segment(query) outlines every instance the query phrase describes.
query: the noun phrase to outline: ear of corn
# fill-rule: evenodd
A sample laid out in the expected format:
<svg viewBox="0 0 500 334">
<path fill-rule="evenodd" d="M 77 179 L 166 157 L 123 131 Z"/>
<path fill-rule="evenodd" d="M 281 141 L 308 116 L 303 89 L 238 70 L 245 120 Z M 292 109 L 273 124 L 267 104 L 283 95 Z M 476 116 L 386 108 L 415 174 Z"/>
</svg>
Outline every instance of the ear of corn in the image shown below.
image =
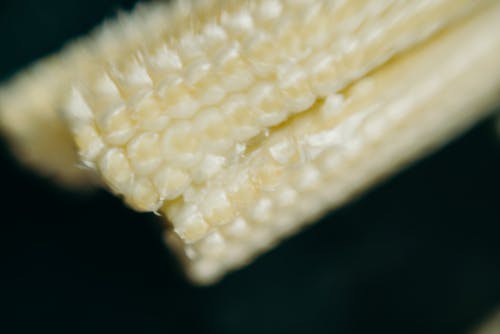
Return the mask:
<svg viewBox="0 0 500 334">
<path fill-rule="evenodd" d="M 306 222 L 312 222 L 327 209 L 338 206 L 383 176 L 439 144 L 483 115 L 480 111 L 500 93 L 500 69 L 496 60 L 500 47 L 500 40 L 494 41 L 476 38 L 477 34 L 486 34 L 500 15 L 500 8 L 494 13 L 487 13 L 463 26 L 435 37 L 419 48 L 399 57 L 340 93 L 331 95 L 319 101 L 307 111 L 278 128 L 273 129 L 240 159 L 203 185 L 191 187 L 183 198 L 172 204 L 168 203 L 162 208 L 178 233 L 168 235 L 170 242 L 185 254 L 191 276 L 196 280 L 212 280 L 228 269 L 239 266 L 280 239 L 294 232 Z M 463 55 L 455 54 L 465 40 L 470 51 Z M 440 69 L 435 71 L 437 61 Z M 496 24 L 495 29 L 500 29 L 500 24 Z"/>
<path fill-rule="evenodd" d="M 176 11 L 169 10 L 173 6 L 164 1 L 145 5 L 139 5 L 132 14 L 121 13 L 117 19 L 106 22 L 86 37 L 81 38 L 64 47 L 59 53 L 37 62 L 0 87 L 0 126 L 20 160 L 63 185 L 78 188 L 93 186 L 98 182 L 93 172 L 83 167 L 73 136 L 60 115 L 69 93 L 69 88 L 77 79 L 82 81 L 91 80 L 101 73 L 101 67 L 104 62 L 119 63 L 124 56 L 132 53 L 144 44 L 143 36 L 148 34 L 148 41 L 164 40 L 190 15 L 188 2 L 175 3 Z M 208 10 L 208 6 L 200 4 L 197 8 L 200 15 Z"/>
<path fill-rule="evenodd" d="M 69 102 L 67 116 L 84 163 L 95 168 L 115 193 L 123 196 L 129 205 L 141 211 L 155 211 L 167 201 L 175 200 L 191 185 L 202 185 L 226 166 L 241 158 L 241 147 L 271 128 L 284 123 L 292 115 L 306 111 L 320 99 L 336 92 L 382 63 L 396 53 L 421 40 L 458 17 L 471 7 L 470 1 L 454 1 L 450 9 L 451 1 L 418 2 L 414 1 L 340 2 L 322 1 L 254 2 L 250 4 L 239 1 L 228 2 L 222 11 L 199 16 L 196 2 L 191 9 L 193 19 L 184 23 L 165 40 L 154 41 L 115 61 L 103 64 L 101 72 L 91 80 L 85 80 L 74 90 Z M 185 9 L 177 7 L 172 11 Z"/>
<path fill-rule="evenodd" d="M 76 145 L 81 161 L 111 189 L 136 210 L 157 211 L 169 220 L 167 240 L 184 260 L 189 276 L 198 283 L 211 283 L 227 271 L 241 266 L 325 211 L 339 205 L 385 175 L 437 145 L 483 116 L 486 105 L 499 94 L 500 72 L 496 55 L 500 50 L 500 5 L 494 1 L 439 0 L 435 1 L 366 1 L 266 0 L 252 2 L 205 0 L 152 5 L 105 27 L 65 50 L 59 59 L 50 60 L 30 78 L 22 76 L 0 93 L 1 121 L 21 148 L 40 135 L 30 130 L 48 121 L 62 131 L 47 134 L 47 142 L 60 150 L 64 163 L 52 164 L 41 157 L 33 163 L 77 183 L 92 174 L 88 171 L 65 175 L 76 161 L 72 145 Z M 16 98 L 34 91 L 48 101 L 39 107 L 16 102 Z M 52 82 L 39 89 L 50 71 L 60 73 L 63 83 L 74 85 L 70 92 Z"/>
</svg>

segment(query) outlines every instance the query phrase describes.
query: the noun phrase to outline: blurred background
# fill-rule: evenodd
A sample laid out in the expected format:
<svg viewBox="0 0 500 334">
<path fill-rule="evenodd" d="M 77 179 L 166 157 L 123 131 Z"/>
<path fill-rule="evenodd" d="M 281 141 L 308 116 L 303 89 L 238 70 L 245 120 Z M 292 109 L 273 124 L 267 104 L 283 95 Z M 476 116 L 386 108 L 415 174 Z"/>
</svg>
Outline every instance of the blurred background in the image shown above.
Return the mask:
<svg viewBox="0 0 500 334">
<path fill-rule="evenodd" d="M 204 288 L 194 287 L 184 280 L 172 253 L 162 243 L 160 225 L 152 215 L 134 213 L 104 190 L 89 194 L 74 194 L 55 187 L 18 165 L 4 142 L 0 143 L 1 188 L 0 249 L 0 333 L 7 333 L 289 333 L 469 333 L 500 304 L 500 140 L 496 137 L 493 120 L 489 118 L 438 152 L 410 167 L 342 209 L 330 214 L 317 224 L 285 242 L 244 269 L 228 276 L 217 285 Z M 0 0 L 0 79 L 4 80 L 34 60 L 57 50 L 70 39 L 86 33 L 105 18 L 133 7 L 135 0 Z"/>
</svg>

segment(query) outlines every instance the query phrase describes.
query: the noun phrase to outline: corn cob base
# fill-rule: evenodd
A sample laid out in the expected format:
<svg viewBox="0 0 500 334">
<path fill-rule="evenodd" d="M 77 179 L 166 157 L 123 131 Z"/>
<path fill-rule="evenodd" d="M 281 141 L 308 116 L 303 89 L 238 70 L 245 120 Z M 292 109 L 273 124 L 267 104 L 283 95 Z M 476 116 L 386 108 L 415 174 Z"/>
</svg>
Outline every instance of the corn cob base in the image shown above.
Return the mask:
<svg viewBox="0 0 500 334">
<path fill-rule="evenodd" d="M 193 282 L 212 283 L 229 270 L 245 265 L 254 257 L 328 210 L 337 206 L 406 163 L 429 151 L 483 116 L 489 103 L 499 96 L 500 70 L 496 56 L 500 51 L 500 6 L 493 1 L 431 1 L 330 2 L 311 1 L 257 1 L 253 3 L 208 1 L 154 5 L 123 19 L 125 29 L 111 25 L 68 48 L 60 59 L 49 60 L 44 69 L 64 72 L 64 81 L 75 84 L 71 92 L 51 84 L 36 93 L 51 100 L 39 108 L 16 103 L 16 98 L 34 91 L 47 76 L 41 69 L 31 81 L 22 76 L 0 93 L 2 123 L 20 147 L 31 145 L 35 136 L 28 126 L 37 127 L 41 118 L 65 131 L 47 133 L 47 137 L 68 147 L 58 149 L 66 161 L 51 165 L 51 160 L 31 159 L 67 182 L 76 184 L 92 175 L 99 175 L 103 183 L 135 209 L 159 212 L 168 219 L 167 241 L 180 255 Z M 86 170 L 73 175 L 66 173 L 75 159 L 73 137 Z M 65 71 L 79 63 L 82 71 Z M 127 37 L 124 43 L 117 43 L 119 34 Z M 140 39 L 153 31 L 156 37 Z M 169 17 L 173 23 L 166 24 L 161 18 Z M 61 117 L 56 111 L 64 105 Z"/>
</svg>

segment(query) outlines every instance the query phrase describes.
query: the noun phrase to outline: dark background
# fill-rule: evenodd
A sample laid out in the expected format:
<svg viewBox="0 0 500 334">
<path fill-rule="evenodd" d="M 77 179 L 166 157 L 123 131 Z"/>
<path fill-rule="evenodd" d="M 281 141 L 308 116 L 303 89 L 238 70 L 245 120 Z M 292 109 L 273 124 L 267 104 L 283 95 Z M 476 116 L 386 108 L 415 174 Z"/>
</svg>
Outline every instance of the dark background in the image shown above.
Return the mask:
<svg viewBox="0 0 500 334">
<path fill-rule="evenodd" d="M 206 288 L 193 287 L 180 275 L 174 257 L 162 244 L 160 227 L 151 215 L 134 213 L 123 206 L 119 200 L 101 190 L 92 196 L 72 194 L 57 188 L 18 166 L 3 142 L 0 147 L 1 196 L 0 253 L 0 333 L 325 333 L 466 333 L 500 304 L 500 142 L 495 136 L 492 120 L 487 120 L 439 152 L 418 163 L 302 233 L 286 241 L 245 269 L 230 275 L 219 284 Z M 135 1 L 87 0 L 0 0 L 0 78 L 4 79 L 33 60 L 54 51 L 71 38 L 85 33 L 105 17 L 111 16 L 119 9 L 129 9 Z"/>
</svg>

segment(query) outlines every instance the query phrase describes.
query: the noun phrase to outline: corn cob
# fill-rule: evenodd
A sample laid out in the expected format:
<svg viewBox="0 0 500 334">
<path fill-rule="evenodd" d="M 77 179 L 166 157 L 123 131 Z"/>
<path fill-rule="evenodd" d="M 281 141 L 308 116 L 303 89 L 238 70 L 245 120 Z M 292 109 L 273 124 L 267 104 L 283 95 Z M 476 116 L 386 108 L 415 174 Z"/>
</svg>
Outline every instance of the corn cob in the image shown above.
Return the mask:
<svg viewBox="0 0 500 334">
<path fill-rule="evenodd" d="M 500 49 L 500 41 L 493 42 L 475 38 L 477 33 L 486 33 L 500 13 L 496 12 L 448 33 L 437 36 L 422 47 L 387 64 L 340 94 L 331 95 L 318 102 L 308 111 L 267 134 L 266 138 L 251 148 L 239 162 L 230 166 L 202 186 L 189 189 L 181 200 L 162 208 L 179 233 L 167 236 L 174 246 L 182 245 L 193 279 L 215 279 L 222 272 L 249 260 L 252 253 L 271 247 L 277 240 L 294 232 L 308 221 L 312 222 L 328 208 L 336 207 L 379 178 L 432 147 L 481 116 L 481 112 L 468 113 L 499 94 L 500 70 L 495 60 Z M 474 52 L 468 52 L 466 57 L 449 57 L 464 40 L 472 40 L 468 46 Z M 188 233 L 192 229 L 203 232 L 193 240 Z M 481 81 L 492 90 L 476 85 Z M 441 70 L 433 72 L 437 60 Z M 402 76 L 406 80 L 403 86 L 399 80 Z M 463 93 L 466 97 L 457 99 Z M 186 248 L 185 242 L 192 243 Z"/>
<path fill-rule="evenodd" d="M 167 201 L 176 199 L 192 184 L 202 184 L 226 165 L 239 158 L 242 144 L 263 133 L 266 129 L 283 123 L 293 114 L 305 111 L 320 98 L 335 92 L 381 63 L 393 54 L 422 39 L 471 7 L 469 1 L 455 2 L 451 11 L 448 1 L 436 1 L 425 4 L 413 1 L 403 2 L 393 1 L 369 2 L 291 1 L 274 13 L 265 7 L 279 2 L 255 2 L 251 5 L 235 1 L 228 3 L 216 24 L 211 17 L 193 15 L 197 27 L 181 29 L 168 40 L 142 48 L 118 63 L 111 61 L 93 81 L 84 80 L 83 86 L 73 91 L 67 114 L 84 163 L 95 168 L 115 193 L 122 195 L 130 206 L 143 211 L 156 211 Z"/>
<path fill-rule="evenodd" d="M 156 43 L 167 38 L 180 24 L 189 18 L 191 5 L 186 2 L 175 3 L 176 10 L 171 10 L 172 6 L 165 2 L 159 2 L 146 5 L 138 5 L 133 14 L 120 13 L 119 17 L 104 23 L 89 35 L 72 42 L 57 54 L 46 58 L 36 63 L 0 87 L 0 126 L 21 161 L 45 175 L 64 185 L 78 188 L 92 186 L 98 182 L 94 174 L 82 166 L 76 145 L 72 135 L 60 114 L 68 94 L 68 90 L 76 79 L 83 80 L 92 80 L 101 73 L 101 66 L 104 62 L 119 63 L 126 55 L 131 54 L 143 45 L 143 36 L 148 34 L 148 41 Z M 208 14 L 209 7 L 201 3 L 196 8 L 198 15 Z"/>
<path fill-rule="evenodd" d="M 138 211 L 157 211 L 168 219 L 167 241 L 180 255 L 193 282 L 212 283 L 227 271 L 241 266 L 325 211 L 338 206 L 385 175 L 437 145 L 483 116 L 486 106 L 499 93 L 500 71 L 495 55 L 500 49 L 500 6 L 493 1 L 327 1 L 303 0 L 247 2 L 207 0 L 152 5 L 103 28 L 64 51 L 60 61 L 55 57 L 45 69 L 64 73 L 64 84 L 73 83 L 70 93 L 55 84 L 43 91 L 51 102 L 40 108 L 16 104 L 16 99 L 46 80 L 46 72 L 34 70 L 32 81 L 22 76 L 0 95 L 2 123 L 24 147 L 33 139 L 25 125 L 36 127 L 25 109 L 34 110 L 64 131 L 52 133 L 51 141 L 60 141 L 64 132 L 64 164 L 53 165 L 42 160 L 34 162 L 61 176 L 77 162 L 72 146 L 76 144 L 82 163 L 102 179 L 103 183 Z M 86 171 L 62 179 L 77 184 L 93 173 Z M 56 110 L 63 109 L 63 123 Z"/>
</svg>

